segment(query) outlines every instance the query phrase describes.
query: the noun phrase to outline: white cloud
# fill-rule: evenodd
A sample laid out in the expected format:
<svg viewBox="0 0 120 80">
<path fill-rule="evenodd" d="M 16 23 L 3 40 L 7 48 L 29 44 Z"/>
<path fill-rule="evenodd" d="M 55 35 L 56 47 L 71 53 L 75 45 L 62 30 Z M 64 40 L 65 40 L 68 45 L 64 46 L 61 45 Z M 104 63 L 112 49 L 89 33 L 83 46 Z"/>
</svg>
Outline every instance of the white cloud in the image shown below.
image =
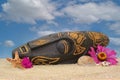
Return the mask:
<svg viewBox="0 0 120 80">
<path fill-rule="evenodd" d="M 65 8 L 62 10 L 65 14 L 66 15 L 75 21 L 76 23 L 89 24 L 101 21 L 101 20 L 108 21 L 119 21 L 120 19 L 120 13 L 119 15 L 120 11 L 120 6 L 118 6 L 112 2 L 108 1 L 109 2 L 99 3 L 92 3 L 88 2 L 90 3 L 80 4 L 75 4 L 69 5 Z"/>
<path fill-rule="evenodd" d="M 57 2 L 53 0 L 7 0 L 7 2 L 3 4 L 2 5 L 3 12 L 0 14 L 0 18 L 4 18 L 3 19 L 12 21 L 16 22 L 27 23 L 34 24 L 37 22 L 35 21 L 44 20 L 51 24 L 58 25 L 54 20 L 56 19 L 56 16 L 63 16 L 63 13 L 65 17 L 66 16 L 70 17 L 74 22 L 79 23 L 85 24 L 89 24 L 101 21 L 103 20 L 108 21 L 120 21 L 120 6 L 119 6 L 108 0 L 106 1 L 108 2 L 105 2 L 93 3 L 100 0 L 77 0 L 81 2 L 87 2 L 83 4 L 76 4 L 75 1 L 65 1 L 67 2 L 66 4 L 62 3 L 58 3 L 59 1 Z M 65 7 L 61 6 L 58 6 L 64 4 Z"/>
<path fill-rule="evenodd" d="M 113 30 L 116 34 L 120 34 L 120 22 L 115 22 L 117 23 L 112 24 L 109 26 L 111 30 Z"/>
<path fill-rule="evenodd" d="M 34 26 L 29 28 L 29 30 L 36 33 L 38 37 L 44 36 L 50 34 L 55 33 L 55 31 L 51 30 L 49 30 L 50 26 L 49 28 L 46 24 L 46 26 L 44 25 L 45 26 L 38 27 Z"/>
<path fill-rule="evenodd" d="M 111 49 L 115 50 L 116 52 L 118 57 L 120 57 L 120 38 L 118 37 L 110 37 L 109 40 L 110 38 Z"/>
<path fill-rule="evenodd" d="M 29 28 L 29 30 L 36 33 L 38 37 L 39 37 L 51 34 L 59 32 L 63 32 L 77 30 L 75 29 L 63 28 L 64 29 L 51 30 L 49 26 L 48 28 L 47 24 L 46 26 L 36 27 L 34 26 Z"/>
<path fill-rule="evenodd" d="M 56 22 L 51 20 L 52 21 L 47 21 L 48 24 L 52 24 L 56 26 L 60 25 Z"/>
<path fill-rule="evenodd" d="M 55 16 L 59 15 L 58 16 L 62 13 L 57 12 L 56 9 L 56 4 L 53 3 L 49 0 L 7 0 L 7 2 L 3 4 L 2 3 L 3 12 L 2 16 L 4 19 L 11 20 L 17 22 L 28 23 L 35 24 L 37 20 L 52 20 L 56 17 Z"/>
<path fill-rule="evenodd" d="M 39 31 L 36 33 L 40 36 L 43 36 L 48 35 L 53 33 L 57 33 L 55 31 L 51 31 L 50 30 L 46 31 Z"/>
<path fill-rule="evenodd" d="M 110 37 L 110 41 L 113 45 L 120 46 L 120 38 L 116 37 Z"/>
<path fill-rule="evenodd" d="M 30 31 L 35 32 L 41 31 L 45 31 L 50 29 L 50 27 L 46 25 L 45 25 L 38 27 L 34 26 L 29 28 Z"/>
<path fill-rule="evenodd" d="M 113 1 L 111 0 L 79 0 L 77 1 L 84 2 L 96 2 L 107 1 Z"/>
<path fill-rule="evenodd" d="M 13 47 L 15 45 L 13 41 L 11 40 L 6 40 L 4 43 L 5 46 L 9 47 Z"/>
</svg>

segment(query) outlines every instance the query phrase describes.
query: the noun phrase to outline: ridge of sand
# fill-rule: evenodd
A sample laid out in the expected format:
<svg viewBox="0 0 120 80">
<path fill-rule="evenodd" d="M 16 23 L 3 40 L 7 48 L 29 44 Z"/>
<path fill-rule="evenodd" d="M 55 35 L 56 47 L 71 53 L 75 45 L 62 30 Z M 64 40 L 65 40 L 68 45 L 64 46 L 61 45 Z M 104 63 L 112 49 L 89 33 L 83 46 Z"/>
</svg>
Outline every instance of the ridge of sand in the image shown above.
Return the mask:
<svg viewBox="0 0 120 80">
<path fill-rule="evenodd" d="M 13 68 L 9 62 L 8 62 L 4 59 L 0 59 L 0 80 L 120 80 L 120 66 L 119 62 L 118 65 L 114 66 L 110 66 L 106 67 L 91 65 L 85 65 L 69 64 L 64 64 L 60 65 L 62 64 L 56 65 L 40 65 L 34 66 L 34 67 L 30 69 L 22 70 L 17 68 Z M 120 62 L 120 59 L 119 60 Z"/>
</svg>

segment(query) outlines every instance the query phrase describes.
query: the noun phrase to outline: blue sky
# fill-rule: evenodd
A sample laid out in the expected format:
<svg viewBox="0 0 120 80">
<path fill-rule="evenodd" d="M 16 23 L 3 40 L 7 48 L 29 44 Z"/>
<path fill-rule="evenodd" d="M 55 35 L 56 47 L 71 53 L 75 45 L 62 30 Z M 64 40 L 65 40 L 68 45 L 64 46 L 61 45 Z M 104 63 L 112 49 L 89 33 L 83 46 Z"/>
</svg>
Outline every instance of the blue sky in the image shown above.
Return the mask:
<svg viewBox="0 0 120 80">
<path fill-rule="evenodd" d="M 119 57 L 120 51 L 120 0 L 0 0 L 0 58 L 12 57 L 11 56 L 11 51 L 15 48 L 27 42 L 38 38 L 45 35 L 57 32 L 70 31 L 94 31 L 101 32 L 107 35 L 110 39 L 110 44 L 107 46 L 110 48 L 116 50 L 116 51 Z"/>
</svg>

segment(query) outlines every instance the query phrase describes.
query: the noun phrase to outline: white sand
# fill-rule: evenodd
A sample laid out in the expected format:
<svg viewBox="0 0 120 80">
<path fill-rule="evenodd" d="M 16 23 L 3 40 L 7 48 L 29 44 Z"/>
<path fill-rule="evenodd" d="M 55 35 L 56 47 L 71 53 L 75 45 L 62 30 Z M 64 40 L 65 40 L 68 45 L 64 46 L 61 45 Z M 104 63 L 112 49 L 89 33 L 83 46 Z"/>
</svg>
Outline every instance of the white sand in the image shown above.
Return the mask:
<svg viewBox="0 0 120 80">
<path fill-rule="evenodd" d="M 90 65 L 82 65 L 82 66 L 75 64 L 59 65 L 42 65 L 34 66 L 34 67 L 30 69 L 22 70 L 17 68 L 13 68 L 9 62 L 8 62 L 4 59 L 0 59 L 0 80 L 120 80 L 120 64 L 119 64 L 115 66 L 104 67 L 100 66 Z"/>
</svg>

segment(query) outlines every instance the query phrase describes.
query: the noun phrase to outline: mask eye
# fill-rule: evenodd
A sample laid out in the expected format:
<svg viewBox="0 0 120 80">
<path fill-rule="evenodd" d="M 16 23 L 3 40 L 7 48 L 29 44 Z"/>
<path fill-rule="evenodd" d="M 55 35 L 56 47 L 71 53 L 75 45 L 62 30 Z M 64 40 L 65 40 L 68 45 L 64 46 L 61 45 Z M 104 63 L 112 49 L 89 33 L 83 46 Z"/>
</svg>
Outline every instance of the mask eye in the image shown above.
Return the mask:
<svg viewBox="0 0 120 80">
<path fill-rule="evenodd" d="M 62 54 L 66 54 L 72 51 L 73 50 L 73 46 L 72 42 L 71 42 L 68 40 L 62 40 L 58 42 L 56 46 L 58 51 Z"/>
<path fill-rule="evenodd" d="M 23 52 L 27 52 L 26 48 L 24 47 L 26 46 L 22 46 L 21 48 Z"/>
<path fill-rule="evenodd" d="M 20 50 L 23 54 L 28 52 L 28 49 L 26 45 L 23 46 L 19 48 Z"/>
</svg>

